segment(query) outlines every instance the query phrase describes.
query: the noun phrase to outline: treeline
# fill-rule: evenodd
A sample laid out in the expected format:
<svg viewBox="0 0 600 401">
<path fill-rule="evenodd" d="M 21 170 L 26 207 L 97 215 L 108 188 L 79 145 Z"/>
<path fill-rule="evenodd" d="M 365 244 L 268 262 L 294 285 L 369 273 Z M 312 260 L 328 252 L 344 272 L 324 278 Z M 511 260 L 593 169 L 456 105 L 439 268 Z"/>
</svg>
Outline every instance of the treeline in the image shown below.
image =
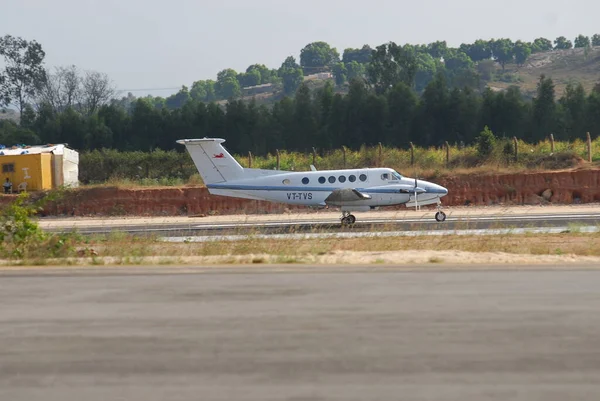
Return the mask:
<svg viewBox="0 0 600 401">
<path fill-rule="evenodd" d="M 517 137 L 533 144 L 553 133 L 556 139 L 568 141 L 583 137 L 590 131 L 595 138 L 600 132 L 600 86 L 587 95 L 581 85 L 569 85 L 561 98 L 556 101 L 553 81 L 549 78 L 540 77 L 536 96 L 531 102 L 524 98 L 517 87 L 511 87 L 505 93 L 487 90 L 480 94 L 468 88 L 450 88 L 444 76 L 439 74 L 419 96 L 403 82 L 382 94 L 377 94 L 362 80 L 353 80 L 347 95 L 336 94 L 331 83 L 314 93 L 303 84 L 294 98 L 286 98 L 269 107 L 232 99 L 223 108 L 214 103 L 188 101 L 179 110 L 157 109 L 148 99 L 137 99 L 130 112 L 115 104 L 101 106 L 96 113 L 86 117 L 72 108 L 56 115 L 50 108 L 42 108 L 38 113 L 23 115 L 22 126 L 11 128 L 29 136 L 29 143 L 64 142 L 79 150 L 107 148 L 123 150 L 184 149 L 175 143 L 176 139 L 196 137 L 224 137 L 231 151 L 243 154 L 250 151 L 259 156 L 280 149 L 307 151 L 313 148 L 324 150 L 346 146 L 352 149 L 378 144 L 396 147 L 407 147 L 410 142 L 422 147 L 441 146 L 446 140 L 452 144 L 471 144 L 486 125 L 499 137 Z"/>
<path fill-rule="evenodd" d="M 570 84 L 561 98 L 557 100 L 552 79 L 541 76 L 534 100 L 527 100 L 515 86 L 503 93 L 481 88 L 482 65 L 496 62 L 503 66 L 512 62 L 522 63 L 531 52 L 573 47 L 572 43 L 562 36 L 553 42 L 542 37 L 529 43 L 503 39 L 488 41 L 481 40 L 452 49 L 443 42 L 417 46 L 388 43 L 375 48 L 346 49 L 341 59 L 336 49 L 323 42 L 310 43 L 301 52 L 299 64 L 290 56 L 277 71 L 253 64 L 243 75 L 230 69 L 222 71 L 215 82 L 198 81 L 189 92 L 186 88 L 166 99 L 152 97 L 113 99 L 114 90 L 107 75 L 93 72 L 83 73 L 72 67 L 47 71 L 42 68 L 44 53 L 38 43 L 7 36 L 0 38 L 0 52 L 9 68 L 0 74 L 0 102 L 17 104 L 21 111 L 20 125 L 5 121 L 0 123 L 0 143 L 66 143 L 79 150 L 109 148 L 123 150 L 182 149 L 174 143 L 179 138 L 209 136 L 226 138 L 230 149 L 238 153 L 252 152 L 259 155 L 282 149 L 305 151 L 314 147 L 324 150 L 345 146 L 355 149 L 380 142 L 388 146 L 405 147 L 411 142 L 424 147 L 441 145 L 445 142 L 470 144 L 486 125 L 496 134 L 536 142 L 553 133 L 558 141 L 583 137 L 588 130 L 596 137 L 600 131 L 600 86 L 587 94 L 579 84 Z M 270 106 L 237 100 L 239 86 L 265 83 L 281 84 L 287 94 L 295 93 L 295 97 L 286 97 Z M 303 81 L 304 74 L 333 71 L 338 84 L 350 79 L 346 95 L 339 94 L 330 80 L 324 88 L 314 91 Z M 600 34 L 591 38 L 580 35 L 574 42 L 578 48 L 600 43 Z M 231 99 L 223 106 L 212 101 L 224 96 Z"/>
</svg>

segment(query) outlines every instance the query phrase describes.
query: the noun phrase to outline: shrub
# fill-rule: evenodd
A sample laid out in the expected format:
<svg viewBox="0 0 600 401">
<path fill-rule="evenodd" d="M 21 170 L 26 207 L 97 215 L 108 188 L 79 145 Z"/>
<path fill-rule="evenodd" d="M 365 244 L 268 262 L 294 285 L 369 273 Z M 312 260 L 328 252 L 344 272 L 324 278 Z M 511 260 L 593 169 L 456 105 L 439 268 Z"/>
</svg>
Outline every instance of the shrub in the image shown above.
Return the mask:
<svg viewBox="0 0 600 401">
<path fill-rule="evenodd" d="M 74 235 L 44 233 L 33 217 L 41 210 L 41 206 L 50 200 L 54 200 L 57 196 L 48 196 L 35 201 L 31 201 L 28 194 L 22 193 L 10 204 L 0 211 L 0 257 L 20 259 L 27 258 L 63 257 L 70 255 L 73 251 Z"/>
<path fill-rule="evenodd" d="M 482 158 L 487 158 L 493 153 L 496 139 L 492 131 L 491 131 L 486 125 L 484 129 L 477 138 L 477 147 L 478 155 Z"/>
</svg>

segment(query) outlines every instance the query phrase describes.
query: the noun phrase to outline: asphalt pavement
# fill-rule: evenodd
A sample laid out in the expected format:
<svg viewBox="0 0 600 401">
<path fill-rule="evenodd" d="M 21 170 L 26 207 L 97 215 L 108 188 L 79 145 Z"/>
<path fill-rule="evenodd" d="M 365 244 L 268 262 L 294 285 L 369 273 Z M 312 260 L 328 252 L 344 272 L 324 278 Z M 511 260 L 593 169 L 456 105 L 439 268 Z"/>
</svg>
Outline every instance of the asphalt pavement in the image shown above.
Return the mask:
<svg viewBox="0 0 600 401">
<path fill-rule="evenodd" d="M 174 223 L 161 219 L 149 219 L 142 222 L 133 219 L 120 223 L 114 219 L 81 221 L 73 220 L 78 225 L 56 224 L 51 220 L 42 220 L 42 227 L 49 232 L 63 232 L 76 231 L 82 234 L 103 234 L 117 231 L 130 233 L 136 235 L 158 235 L 174 237 L 197 236 L 215 236 L 261 234 L 271 235 L 275 234 L 328 233 L 340 232 L 340 230 L 355 232 L 433 231 L 460 230 L 486 230 L 500 228 L 508 229 L 521 228 L 541 228 L 564 227 L 571 225 L 596 226 L 600 220 L 600 212 L 596 210 L 541 214 L 530 214 L 526 213 L 473 215 L 460 214 L 450 215 L 446 221 L 442 223 L 435 221 L 433 212 L 417 216 L 403 217 L 373 217 L 373 213 L 367 217 L 357 216 L 357 223 L 350 227 L 342 226 L 338 218 L 314 216 L 293 221 L 287 216 L 272 216 L 272 221 L 249 221 L 245 222 L 235 221 L 205 222 L 192 219 L 178 220 Z"/>
<path fill-rule="evenodd" d="M 387 266 L 258 266 L 227 268 L 160 268 L 14 269 L 0 270 L 0 400 L 20 401 L 107 400 L 441 400 L 600 400 L 600 272 L 587 266 L 565 269 L 489 266 L 476 270 L 453 267 L 433 268 L 429 265 L 410 269 Z"/>
</svg>

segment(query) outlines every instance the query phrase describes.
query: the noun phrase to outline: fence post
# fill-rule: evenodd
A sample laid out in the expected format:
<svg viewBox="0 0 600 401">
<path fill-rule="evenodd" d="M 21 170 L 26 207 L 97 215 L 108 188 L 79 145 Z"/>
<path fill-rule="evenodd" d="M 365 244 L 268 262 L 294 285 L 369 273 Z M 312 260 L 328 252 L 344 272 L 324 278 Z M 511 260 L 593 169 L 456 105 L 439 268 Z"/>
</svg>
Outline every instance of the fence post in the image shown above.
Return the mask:
<svg viewBox="0 0 600 401">
<path fill-rule="evenodd" d="M 316 149 L 314 146 L 312 149 L 312 155 L 313 163 L 312 161 L 313 166 L 317 167 L 316 166 Z"/>
<path fill-rule="evenodd" d="M 554 153 L 555 151 L 555 146 L 554 135 L 552 134 L 550 134 L 551 153 Z"/>
<path fill-rule="evenodd" d="M 449 165 L 450 153 L 450 149 L 448 141 L 445 141 L 446 153 L 446 167 L 450 166 Z"/>
<path fill-rule="evenodd" d="M 518 162 L 518 141 L 516 137 L 513 137 L 514 151 L 515 158 L 515 162 Z"/>
<path fill-rule="evenodd" d="M 276 149 L 276 170 L 280 170 L 280 153 L 278 149 Z"/>
<path fill-rule="evenodd" d="M 588 158 L 588 162 L 592 163 L 592 146 L 591 137 L 589 132 L 587 132 L 587 144 Z"/>
<path fill-rule="evenodd" d="M 382 167 L 382 144 L 380 141 L 378 144 L 378 167 Z"/>
<path fill-rule="evenodd" d="M 346 166 L 346 147 L 344 146 L 342 146 L 343 160 L 343 167 L 345 170 Z"/>
<path fill-rule="evenodd" d="M 249 150 L 248 155 L 248 162 L 249 168 L 252 168 L 252 154 Z"/>
<path fill-rule="evenodd" d="M 410 144 L 411 158 L 411 166 L 414 166 L 414 145 L 411 141 L 409 144 Z"/>
</svg>

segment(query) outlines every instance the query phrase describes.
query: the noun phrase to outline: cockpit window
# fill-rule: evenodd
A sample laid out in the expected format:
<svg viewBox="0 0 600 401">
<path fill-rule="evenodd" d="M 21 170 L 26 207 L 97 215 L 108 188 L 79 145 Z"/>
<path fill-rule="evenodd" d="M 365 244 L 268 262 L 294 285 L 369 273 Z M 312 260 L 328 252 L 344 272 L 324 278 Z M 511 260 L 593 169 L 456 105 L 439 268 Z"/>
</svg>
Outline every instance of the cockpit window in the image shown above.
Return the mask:
<svg viewBox="0 0 600 401">
<path fill-rule="evenodd" d="M 401 180 L 402 178 L 402 176 L 398 173 L 394 171 L 392 174 L 393 180 Z"/>
<path fill-rule="evenodd" d="M 381 175 L 381 179 L 384 181 L 386 181 L 390 179 L 390 175 L 388 173 L 384 173 Z"/>
</svg>

